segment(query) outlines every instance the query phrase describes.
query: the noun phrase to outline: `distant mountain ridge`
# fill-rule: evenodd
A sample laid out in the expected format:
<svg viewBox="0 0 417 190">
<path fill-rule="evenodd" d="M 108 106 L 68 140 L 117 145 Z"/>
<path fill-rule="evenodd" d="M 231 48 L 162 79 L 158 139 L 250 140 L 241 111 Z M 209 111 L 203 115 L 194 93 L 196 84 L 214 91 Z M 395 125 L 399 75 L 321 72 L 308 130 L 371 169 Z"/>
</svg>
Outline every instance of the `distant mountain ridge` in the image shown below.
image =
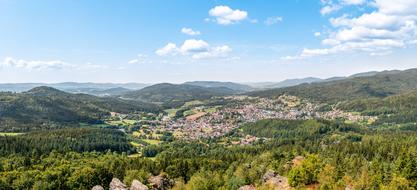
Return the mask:
<svg viewBox="0 0 417 190">
<path fill-rule="evenodd" d="M 254 88 L 248 85 L 241 84 L 239 83 L 227 82 L 209 81 L 189 81 L 191 82 L 186 82 L 182 84 L 191 85 L 205 87 L 211 88 L 222 87 L 228 88 L 233 90 L 242 92 L 246 92 L 254 90 Z"/>
<path fill-rule="evenodd" d="M 325 79 L 314 77 L 299 78 L 293 79 L 288 79 L 278 82 L 264 82 L 252 83 L 248 83 L 252 88 L 263 89 L 283 88 L 287 87 L 296 86 L 301 84 L 305 84 L 316 83 L 333 81 L 346 79 L 349 78 L 372 76 L 382 72 L 375 71 L 371 71 L 369 72 L 360 73 L 354 74 L 346 77 L 340 76 L 342 77 L 333 77 Z M 384 72 L 388 72 L 390 71 L 381 71 Z M 392 71 L 390 72 L 395 72 L 396 71 Z"/>
<path fill-rule="evenodd" d="M 162 83 L 143 88 L 140 90 L 129 92 L 121 96 L 124 99 L 140 100 L 143 101 L 157 103 L 169 107 L 181 105 L 188 101 L 195 100 L 209 99 L 209 98 L 217 96 L 222 96 L 235 94 L 240 92 L 224 87 L 204 87 L 192 85 L 184 84 L 178 84 Z"/>
<path fill-rule="evenodd" d="M 386 71 L 374 73 L 370 73 L 353 75 L 353 77 L 348 77 L 343 79 L 305 84 L 289 87 L 264 90 L 250 93 L 248 95 L 266 97 L 277 96 L 283 94 L 290 94 L 318 101 L 329 102 L 351 100 L 361 98 L 369 98 L 376 97 L 381 98 L 408 92 L 417 88 L 417 69 L 410 69 L 403 71 Z"/>
<path fill-rule="evenodd" d="M 89 82 L 85 83 L 69 82 L 62 83 L 0 83 L 0 91 L 21 92 L 27 91 L 33 88 L 42 86 L 46 86 L 55 88 L 64 91 L 74 93 L 74 92 L 79 93 L 83 93 L 90 94 L 90 92 L 106 90 L 116 88 L 122 88 L 126 89 L 135 90 L 141 89 L 150 85 L 143 83 L 93 83 Z M 96 94 L 91 94 L 94 95 Z"/>
</svg>

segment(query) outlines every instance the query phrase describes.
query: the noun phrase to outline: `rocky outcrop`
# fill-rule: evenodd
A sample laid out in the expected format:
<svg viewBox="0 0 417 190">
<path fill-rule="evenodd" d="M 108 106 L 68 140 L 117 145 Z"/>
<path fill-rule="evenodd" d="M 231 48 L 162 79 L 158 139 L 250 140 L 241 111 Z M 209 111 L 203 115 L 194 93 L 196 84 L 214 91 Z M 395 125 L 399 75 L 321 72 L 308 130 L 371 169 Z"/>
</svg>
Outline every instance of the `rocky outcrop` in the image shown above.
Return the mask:
<svg viewBox="0 0 417 190">
<path fill-rule="evenodd" d="M 267 184 L 269 184 L 276 190 L 290 190 L 291 188 L 288 182 L 288 178 L 281 176 L 275 172 L 271 170 L 267 172 L 266 172 L 263 177 L 263 181 Z"/>
<path fill-rule="evenodd" d="M 110 190 L 128 190 L 127 186 L 118 179 L 117 178 L 113 178 L 110 184 L 109 189 Z"/>
<path fill-rule="evenodd" d="M 129 188 L 117 178 L 113 178 L 109 186 L 109 190 L 148 190 L 148 187 L 137 180 L 133 180 L 130 188 Z M 93 187 L 92 190 L 104 190 L 103 186 L 97 185 Z M 172 186 L 168 187 L 171 188 Z"/>
<path fill-rule="evenodd" d="M 143 184 L 137 180 L 133 180 L 132 184 L 131 185 L 130 190 L 148 190 L 148 187 Z"/>
<path fill-rule="evenodd" d="M 256 190 L 256 187 L 252 185 L 246 185 L 241 187 L 237 190 Z"/>
<path fill-rule="evenodd" d="M 95 186 L 91 189 L 94 190 L 104 190 L 104 188 L 102 186 L 98 185 Z"/>
<path fill-rule="evenodd" d="M 161 174 L 157 176 L 152 176 L 148 178 L 148 181 L 152 189 L 161 190 L 166 190 L 170 189 L 175 185 L 175 181 L 171 179 L 168 178 L 166 174 Z"/>
<path fill-rule="evenodd" d="M 276 176 L 278 174 L 274 171 L 270 170 L 268 171 L 264 174 L 262 178 L 264 182 L 265 182 L 272 178 Z"/>
</svg>

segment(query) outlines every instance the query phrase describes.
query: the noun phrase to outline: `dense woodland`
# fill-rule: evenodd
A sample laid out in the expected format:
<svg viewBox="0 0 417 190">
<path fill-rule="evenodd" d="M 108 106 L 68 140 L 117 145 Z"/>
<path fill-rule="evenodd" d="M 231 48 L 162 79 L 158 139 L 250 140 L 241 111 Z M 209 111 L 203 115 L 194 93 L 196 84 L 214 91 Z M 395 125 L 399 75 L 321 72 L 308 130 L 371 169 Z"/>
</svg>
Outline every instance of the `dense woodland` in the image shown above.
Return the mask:
<svg viewBox="0 0 417 190">
<path fill-rule="evenodd" d="M 129 185 L 134 178 L 149 186 L 149 177 L 161 174 L 176 181 L 173 189 L 205 190 L 218 189 L 229 189 L 234 190 L 245 185 L 252 185 L 262 190 L 271 188 L 263 179 L 264 174 L 270 170 L 288 178 L 289 184 L 296 189 L 302 189 L 307 187 L 319 189 L 398 189 L 405 190 L 417 189 L 417 90 L 417 69 L 401 72 L 385 72 L 370 76 L 363 76 L 335 81 L 301 85 L 293 87 L 249 93 L 254 96 L 274 97 L 284 93 L 293 95 L 319 102 L 323 109 L 339 109 L 377 117 L 375 122 L 363 123 L 347 122 L 343 120 L 291 120 L 267 119 L 245 124 L 222 137 L 185 141 L 174 139 L 173 134 L 166 133 L 161 134 L 162 144 L 149 144 L 139 149 L 131 144 L 139 142 L 116 127 L 107 128 L 90 125 L 80 127 L 79 123 L 96 124 L 100 123 L 113 112 L 128 113 L 139 111 L 162 113 L 161 106 L 166 108 L 182 106 L 178 111 L 176 117 L 183 117 L 186 106 L 182 105 L 186 101 L 211 98 L 210 105 L 235 105 L 234 101 L 214 97 L 227 94 L 226 91 L 211 92 L 206 89 L 200 95 L 202 87 L 190 87 L 186 85 L 174 90 L 170 84 L 166 92 L 161 86 L 153 87 L 131 96 L 129 100 L 113 97 L 101 98 L 89 95 L 71 94 L 45 87 L 36 88 L 25 93 L 0 93 L 0 131 L 24 131 L 25 134 L 14 136 L 0 136 L 0 189 L 90 189 L 97 184 L 107 188 L 113 177 L 120 179 Z M 232 145 L 224 142 L 247 136 L 253 136 L 261 139 L 253 144 L 247 145 Z M 295 158 L 303 158 L 296 165 Z M 145 99 L 150 99 L 148 103 L 140 102 Z M 137 125 L 134 130 L 141 129 Z"/>
<path fill-rule="evenodd" d="M 413 130 L 388 129 L 376 130 L 340 122 L 318 121 L 314 120 L 302 121 L 263 120 L 259 122 L 246 125 L 243 129 L 244 133 L 265 137 L 276 137 L 251 146 L 237 146 L 229 147 L 215 143 L 217 139 L 209 139 L 199 142 L 178 142 L 168 143 L 157 146 L 149 146 L 143 150 L 144 157 L 135 157 L 131 158 L 111 151 L 123 151 L 128 153 L 129 149 L 121 140 L 123 133 L 110 136 L 110 131 L 99 132 L 100 129 L 89 131 L 84 135 L 74 135 L 81 131 L 63 130 L 52 132 L 50 136 L 43 140 L 40 132 L 19 137 L 24 142 L 32 142 L 29 144 L 15 145 L 17 138 L 2 137 L 1 142 L 9 148 L 3 148 L 1 152 L 9 154 L 0 158 L 0 189 L 90 189 L 93 185 L 102 184 L 105 188 L 113 177 L 118 177 L 128 183 L 133 179 L 139 179 L 145 183 L 148 176 L 163 173 L 177 181 L 175 189 L 235 189 L 246 184 L 254 184 L 261 188 L 266 188 L 262 181 L 263 174 L 270 169 L 288 177 L 290 184 L 295 187 L 302 187 L 306 185 L 317 184 L 323 189 L 343 189 L 347 186 L 357 189 L 412 189 L 417 187 L 417 132 Z M 294 166 L 289 164 L 293 158 L 300 155 L 306 158 L 300 165 Z M 61 144 L 55 140 L 57 136 L 64 137 L 61 149 L 55 146 Z M 78 147 L 66 143 L 72 138 L 77 139 Z M 24 150 L 18 150 L 17 146 L 25 147 Z M 48 152 L 54 146 L 56 150 Z"/>
<path fill-rule="evenodd" d="M 81 94 L 71 94 L 48 87 L 38 87 L 26 92 L 20 93 L 0 92 L 0 131 L 5 132 L 20 132 L 41 129 L 61 128 L 67 126 L 71 126 L 80 122 L 91 123 L 99 123 L 112 112 L 128 113 L 136 111 L 159 112 L 160 110 L 159 106 L 150 103 L 146 103 L 138 101 L 132 101 L 115 98 L 104 98 Z"/>
<path fill-rule="evenodd" d="M 388 71 L 379 73 L 372 76 L 363 76 L 339 80 L 308 84 L 303 84 L 290 87 L 273 89 L 261 91 L 250 92 L 249 95 L 265 97 L 273 97 L 282 94 L 288 94 L 317 101 L 329 103 L 336 103 L 340 101 L 360 99 L 361 98 L 370 98 L 374 97 L 378 98 L 382 98 L 397 94 L 406 93 L 413 89 L 417 89 L 417 68 L 404 71 Z"/>
</svg>

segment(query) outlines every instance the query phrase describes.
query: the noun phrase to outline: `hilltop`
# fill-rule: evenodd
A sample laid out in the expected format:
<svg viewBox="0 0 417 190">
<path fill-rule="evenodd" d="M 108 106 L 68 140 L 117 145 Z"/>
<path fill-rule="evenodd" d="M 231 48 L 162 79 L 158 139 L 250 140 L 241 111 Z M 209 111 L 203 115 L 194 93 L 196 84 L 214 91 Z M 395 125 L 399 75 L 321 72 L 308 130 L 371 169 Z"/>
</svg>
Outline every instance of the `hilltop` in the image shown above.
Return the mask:
<svg viewBox="0 0 417 190">
<path fill-rule="evenodd" d="M 143 88 L 140 90 L 129 92 L 121 96 L 124 99 L 138 100 L 142 101 L 155 103 L 160 104 L 166 107 L 169 107 L 181 105 L 188 101 L 195 100 L 209 99 L 216 96 L 221 96 L 230 95 L 238 93 L 237 91 L 224 87 L 204 87 L 192 85 L 184 84 L 176 84 L 162 83 Z"/>
<path fill-rule="evenodd" d="M 217 88 L 221 87 L 228 88 L 234 90 L 238 92 L 244 92 L 253 91 L 254 89 L 254 88 L 248 85 L 241 84 L 237 83 L 229 82 L 208 81 L 193 81 L 189 82 L 186 82 L 182 84 L 191 85 L 204 87 L 211 88 Z"/>
<path fill-rule="evenodd" d="M 299 85 L 291 87 L 272 89 L 248 93 L 250 96 L 271 97 L 278 96 L 284 94 L 288 94 L 323 102 L 333 102 L 358 99 L 361 98 L 368 98 L 377 97 L 381 98 L 403 93 L 408 92 L 417 88 L 417 69 L 411 69 L 403 71 L 387 71 L 376 73 L 366 76 L 353 77 L 332 81 Z"/>
<path fill-rule="evenodd" d="M 61 127 L 52 123 L 60 123 L 62 124 L 83 122 L 92 123 L 96 123 L 100 122 L 102 118 L 109 115 L 111 111 L 114 112 L 127 113 L 137 111 L 144 111 L 155 112 L 159 110 L 159 107 L 155 105 L 138 101 L 130 101 L 113 98 L 104 98 L 83 94 L 73 94 L 65 92 L 49 87 L 37 87 L 26 92 L 20 93 L 14 93 L 6 92 L 0 93 L 0 131 L 23 131 L 36 129 L 46 127 Z"/>
</svg>

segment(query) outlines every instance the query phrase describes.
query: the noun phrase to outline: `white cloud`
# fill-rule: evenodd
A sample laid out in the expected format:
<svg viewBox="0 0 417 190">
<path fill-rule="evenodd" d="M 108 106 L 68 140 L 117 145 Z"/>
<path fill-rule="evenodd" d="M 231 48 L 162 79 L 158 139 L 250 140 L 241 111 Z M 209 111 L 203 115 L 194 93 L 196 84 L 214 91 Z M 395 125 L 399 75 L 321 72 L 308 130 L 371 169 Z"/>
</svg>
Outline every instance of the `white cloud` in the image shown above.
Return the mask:
<svg viewBox="0 0 417 190">
<path fill-rule="evenodd" d="M 320 13 L 323 15 L 328 15 L 336 12 L 347 6 L 357 6 L 362 5 L 367 3 L 367 0 L 321 0 L 321 2 L 323 6 L 320 10 Z"/>
<path fill-rule="evenodd" d="M 31 61 L 20 59 L 18 60 L 11 57 L 6 57 L 3 62 L 0 62 L 0 66 L 9 67 L 19 68 L 30 69 L 39 69 L 37 70 L 46 69 L 55 69 L 57 70 L 75 66 L 73 65 L 60 60 L 42 61 Z"/>
<path fill-rule="evenodd" d="M 178 48 L 176 44 L 169 43 L 164 47 L 156 51 L 156 54 L 160 56 L 175 55 L 189 56 L 193 59 L 204 59 L 223 58 L 227 57 L 232 50 L 229 46 L 225 45 L 221 46 L 217 46 L 213 47 L 203 40 L 189 39 L 190 40 L 185 40 L 181 46 L 179 47 Z"/>
<path fill-rule="evenodd" d="M 156 54 L 160 56 L 175 55 L 178 53 L 178 49 L 176 45 L 177 44 L 172 43 L 168 43 L 167 45 L 162 48 L 157 50 L 156 53 Z"/>
<path fill-rule="evenodd" d="M 134 64 L 139 62 L 139 60 L 137 59 L 133 59 L 129 61 L 128 60 L 128 64 Z"/>
<path fill-rule="evenodd" d="M 365 4 L 369 7 L 368 12 L 363 12 L 356 16 L 348 16 L 356 14 L 344 14 L 338 17 L 328 19 L 332 27 L 333 27 L 326 38 L 322 40 L 322 44 L 329 47 L 324 48 L 310 49 L 304 49 L 299 55 L 294 57 L 302 58 L 327 55 L 339 53 L 354 52 L 365 52 L 371 55 L 387 55 L 380 52 L 391 52 L 396 49 L 411 47 L 413 41 L 417 40 L 417 0 L 375 0 L 369 3 L 366 1 L 348 1 L 344 0 L 340 4 L 359 5 Z M 331 0 L 322 0 L 323 5 L 335 5 Z"/>
<path fill-rule="evenodd" d="M 417 14 L 417 1 L 415 0 L 375 0 L 374 5 L 378 8 L 381 13 L 388 14 L 398 14 L 402 15 L 411 14 Z"/>
<path fill-rule="evenodd" d="M 202 40 L 188 39 L 190 40 L 185 40 L 183 44 L 180 48 L 180 52 L 184 54 L 193 53 L 204 52 L 208 51 L 209 47 L 209 44 L 206 42 Z"/>
<path fill-rule="evenodd" d="M 217 6 L 209 10 L 209 15 L 215 18 L 215 19 L 218 24 L 224 25 L 228 25 L 237 23 L 240 21 L 244 20 L 248 17 L 248 13 L 246 11 L 238 10 L 239 9 L 234 10 L 227 6 Z"/>
<path fill-rule="evenodd" d="M 321 36 L 321 33 L 320 32 L 316 32 L 315 31 L 314 36 L 317 37 Z"/>
<path fill-rule="evenodd" d="M 324 6 L 322 9 L 321 7 L 320 13 L 323 15 L 327 15 L 337 11 L 341 9 L 342 7 L 339 5 L 328 5 Z"/>
<path fill-rule="evenodd" d="M 270 17 L 265 20 L 264 23 L 269 26 L 272 25 L 276 24 L 284 20 L 282 19 L 284 18 L 277 16 L 275 17 Z"/>
<path fill-rule="evenodd" d="M 129 61 L 128 60 L 128 64 L 140 64 L 151 63 L 152 61 L 148 59 L 148 56 L 144 54 L 139 54 L 136 56 L 138 57 Z"/>
<path fill-rule="evenodd" d="M 208 51 L 197 53 L 192 56 L 193 59 L 206 59 L 219 58 L 223 58 L 228 57 L 229 54 L 232 50 L 229 46 L 225 45 L 224 46 L 220 46 L 216 47 L 213 48 Z"/>
<path fill-rule="evenodd" d="M 201 34 L 200 31 L 195 31 L 190 28 L 185 28 L 185 27 L 181 29 L 181 32 L 188 35 L 193 36 L 199 35 Z"/>
<path fill-rule="evenodd" d="M 365 1 L 367 0 L 342 0 L 342 4 L 349 5 L 361 5 L 367 2 Z"/>
</svg>

